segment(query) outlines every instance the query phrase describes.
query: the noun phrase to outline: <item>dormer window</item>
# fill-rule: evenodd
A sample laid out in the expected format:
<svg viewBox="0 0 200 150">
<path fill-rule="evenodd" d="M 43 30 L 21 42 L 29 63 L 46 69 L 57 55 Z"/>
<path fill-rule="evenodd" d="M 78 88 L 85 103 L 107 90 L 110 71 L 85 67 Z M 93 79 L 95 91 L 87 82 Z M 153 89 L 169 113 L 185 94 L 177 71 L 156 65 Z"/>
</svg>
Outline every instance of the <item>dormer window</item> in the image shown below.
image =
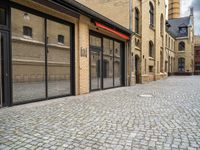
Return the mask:
<svg viewBox="0 0 200 150">
<path fill-rule="evenodd" d="M 179 33 L 182 34 L 186 34 L 187 32 L 187 27 L 179 27 Z"/>
</svg>

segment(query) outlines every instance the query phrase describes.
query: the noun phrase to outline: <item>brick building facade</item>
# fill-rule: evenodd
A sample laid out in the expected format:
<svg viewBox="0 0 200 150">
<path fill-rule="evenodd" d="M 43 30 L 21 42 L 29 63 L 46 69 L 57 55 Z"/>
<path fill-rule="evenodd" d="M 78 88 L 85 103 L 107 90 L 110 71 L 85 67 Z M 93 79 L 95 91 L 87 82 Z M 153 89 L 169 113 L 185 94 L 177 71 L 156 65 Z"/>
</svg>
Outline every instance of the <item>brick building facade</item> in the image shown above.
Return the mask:
<svg viewBox="0 0 200 150">
<path fill-rule="evenodd" d="M 1 64 L 2 71 L 1 82 L 1 93 L 0 106 L 10 106 L 18 104 L 72 95 L 76 95 L 88 93 L 91 91 L 124 86 L 128 85 L 128 58 L 127 60 L 129 49 L 128 45 L 132 32 L 124 27 L 76 2 L 77 1 L 49 1 L 27 0 L 25 1 L 17 0 L 0 1 L 1 15 L 0 29 L 1 37 L 1 57 L 3 62 Z"/>
<path fill-rule="evenodd" d="M 129 0 L 105 1 L 100 0 L 90 1 L 89 0 L 63 1 L 55 0 L 51 1 L 29 0 L 6 0 L 0 2 L 1 23 L 0 21 L 1 44 L 1 65 L 0 106 L 10 106 L 18 104 L 72 95 L 86 94 L 92 91 L 131 85 L 138 83 L 144 83 L 165 78 L 168 74 L 181 73 L 191 74 L 193 71 L 193 20 L 193 15 L 185 18 L 178 18 L 178 24 L 173 24 L 176 20 L 169 20 L 166 26 L 166 6 L 165 1 L 150 0 L 145 2 L 138 0 L 133 0 L 133 4 L 131 7 L 131 18 L 129 10 Z M 183 38 L 175 35 L 170 28 L 174 26 L 177 28 L 184 28 L 187 33 Z M 184 42 L 185 51 L 178 52 L 179 45 Z M 179 58 L 182 58 L 179 63 Z"/>
</svg>

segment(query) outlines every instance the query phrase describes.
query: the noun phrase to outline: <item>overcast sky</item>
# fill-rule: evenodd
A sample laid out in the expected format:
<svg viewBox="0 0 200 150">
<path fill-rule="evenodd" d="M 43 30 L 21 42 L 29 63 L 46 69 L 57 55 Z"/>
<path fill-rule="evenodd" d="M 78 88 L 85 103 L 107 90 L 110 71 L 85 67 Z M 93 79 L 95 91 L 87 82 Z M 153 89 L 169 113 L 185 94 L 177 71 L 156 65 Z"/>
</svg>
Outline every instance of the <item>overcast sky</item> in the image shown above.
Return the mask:
<svg viewBox="0 0 200 150">
<path fill-rule="evenodd" d="M 200 35 L 200 0 L 180 0 L 181 2 L 181 15 L 182 17 L 187 16 L 190 14 L 190 7 L 193 7 L 194 9 L 195 25 L 195 33 L 196 35 Z M 166 0 L 166 4 L 168 4 L 168 0 Z"/>
</svg>

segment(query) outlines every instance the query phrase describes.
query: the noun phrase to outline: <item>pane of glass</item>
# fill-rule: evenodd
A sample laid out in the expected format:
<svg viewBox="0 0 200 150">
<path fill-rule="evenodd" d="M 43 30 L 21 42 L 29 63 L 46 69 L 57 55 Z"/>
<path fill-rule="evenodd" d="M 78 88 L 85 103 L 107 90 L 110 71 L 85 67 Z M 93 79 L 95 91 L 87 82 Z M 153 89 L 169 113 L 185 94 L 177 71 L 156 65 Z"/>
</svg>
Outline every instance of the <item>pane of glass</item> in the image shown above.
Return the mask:
<svg viewBox="0 0 200 150">
<path fill-rule="evenodd" d="M 1 31 L 0 34 L 0 108 L 2 105 L 2 69 L 1 71 L 2 67 L 1 64 L 2 66 L 2 53 L 1 55 L 3 48 L 3 44 L 2 46 L 3 42 L 3 36 L 1 35 Z"/>
<path fill-rule="evenodd" d="M 90 46 L 101 47 L 101 38 L 90 35 Z"/>
<path fill-rule="evenodd" d="M 45 88 L 45 45 L 44 41 L 45 37 L 44 19 L 35 15 L 11 8 L 11 13 L 12 35 L 12 58 L 13 80 L 13 102 L 15 103 L 35 100 L 39 99 L 43 99 L 46 97 Z M 33 38 L 23 36 L 23 26 L 30 26 L 33 30 Z"/>
<path fill-rule="evenodd" d="M 90 69 L 91 83 L 91 89 L 93 90 L 100 89 L 101 82 L 100 78 L 101 80 L 101 58 L 100 51 L 91 51 L 90 54 L 90 60 L 91 58 L 90 64 L 91 62 L 90 66 L 91 70 Z"/>
<path fill-rule="evenodd" d="M 108 40 L 110 39 L 103 38 L 103 47 L 104 45 L 103 52 L 103 88 L 108 88 L 113 87 L 113 40 Z"/>
<path fill-rule="evenodd" d="M 0 8 L 0 25 L 6 25 L 6 10 L 4 8 Z"/>
<path fill-rule="evenodd" d="M 47 27 L 48 47 L 48 93 L 48 97 L 53 97 L 58 96 L 67 95 L 71 94 L 70 79 L 70 27 L 66 25 L 49 20 L 47 20 Z M 64 43 L 62 43 L 58 42 L 58 35 L 60 35 L 64 36 Z"/>
<path fill-rule="evenodd" d="M 114 85 L 117 86 L 121 86 L 121 45 L 120 43 L 115 41 L 114 44 Z"/>
</svg>

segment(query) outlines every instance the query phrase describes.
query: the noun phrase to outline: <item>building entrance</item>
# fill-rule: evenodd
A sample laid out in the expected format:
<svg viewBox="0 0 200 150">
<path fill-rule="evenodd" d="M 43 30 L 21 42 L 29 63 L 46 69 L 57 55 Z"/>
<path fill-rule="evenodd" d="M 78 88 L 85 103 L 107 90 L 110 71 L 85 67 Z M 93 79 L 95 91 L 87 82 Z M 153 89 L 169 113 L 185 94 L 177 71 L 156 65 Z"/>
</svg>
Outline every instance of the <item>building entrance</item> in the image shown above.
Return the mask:
<svg viewBox="0 0 200 150">
<path fill-rule="evenodd" d="M 103 35 L 98 35 L 98 32 L 97 34 L 92 32 L 92 34 L 90 34 L 90 90 L 98 90 L 105 89 L 122 86 L 124 85 L 124 66 L 123 68 L 124 62 L 124 50 L 123 43 L 117 40 L 107 37 Z"/>
</svg>

